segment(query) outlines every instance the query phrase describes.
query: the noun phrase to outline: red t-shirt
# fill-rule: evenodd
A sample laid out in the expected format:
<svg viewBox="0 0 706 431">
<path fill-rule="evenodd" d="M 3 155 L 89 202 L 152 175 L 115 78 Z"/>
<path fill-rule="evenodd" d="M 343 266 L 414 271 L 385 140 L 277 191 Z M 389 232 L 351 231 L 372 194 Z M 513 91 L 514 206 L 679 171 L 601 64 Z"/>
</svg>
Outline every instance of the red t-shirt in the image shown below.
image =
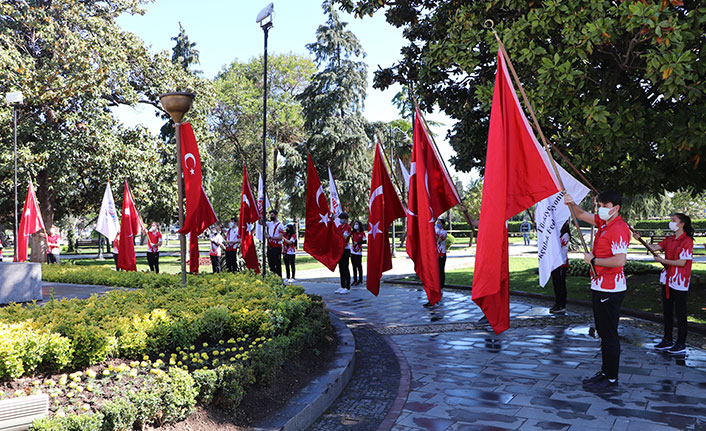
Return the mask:
<svg viewBox="0 0 706 431">
<path fill-rule="evenodd" d="M 61 239 L 59 234 L 51 234 L 47 236 L 47 253 L 50 254 L 59 254 L 60 250 L 60 246 L 59 244 Z"/>
<path fill-rule="evenodd" d="M 349 241 L 352 231 L 352 227 L 348 224 L 342 224 L 336 227 L 336 228 L 342 235 L 344 239 L 346 246 L 345 244 L 345 249 L 349 249 L 350 251 L 350 246 Z"/>
<path fill-rule="evenodd" d="M 289 243 L 283 241 L 282 245 L 283 247 L 283 254 L 292 255 L 296 254 L 296 235 L 294 234 L 285 234 L 284 237 L 287 241 L 288 240 L 293 242 Z"/>
<path fill-rule="evenodd" d="M 114 254 L 118 254 L 119 252 L 120 234 L 116 235 L 116 236 L 114 240 L 113 247 L 113 252 Z"/>
<path fill-rule="evenodd" d="M 662 272 L 660 278 L 660 282 L 675 290 L 684 291 L 688 291 L 690 282 L 691 270 L 693 255 L 693 239 L 685 234 L 683 234 L 678 238 L 671 236 L 660 242 L 659 245 L 665 252 L 665 258 L 669 260 L 686 260 L 685 266 L 681 267 L 669 265 Z"/>
<path fill-rule="evenodd" d="M 363 232 L 353 232 L 351 235 L 352 246 L 351 249 L 351 254 L 362 255 L 362 245 L 366 240 L 366 234 Z"/>
<path fill-rule="evenodd" d="M 274 222 L 270 221 L 271 222 L 267 222 L 268 236 L 268 247 L 282 247 L 282 243 L 281 239 L 277 240 L 273 239 L 274 237 L 278 237 L 282 238 L 284 235 L 284 229 L 282 223 L 278 221 Z"/>
<path fill-rule="evenodd" d="M 593 253 L 596 258 L 609 258 L 618 254 L 627 254 L 628 248 L 630 241 L 630 232 L 629 228 L 619 214 L 609 225 L 595 214 L 594 219 L 595 223 L 598 228 L 593 245 Z M 597 274 L 591 281 L 591 290 L 610 292 L 621 292 L 627 289 L 626 279 L 623 270 L 623 266 L 610 268 L 595 265 Z"/>
<path fill-rule="evenodd" d="M 148 247 L 147 251 L 151 253 L 157 253 L 159 250 L 159 244 L 161 240 L 162 236 L 160 232 L 158 231 L 157 231 L 153 233 L 152 231 L 148 231 Z"/>
<path fill-rule="evenodd" d="M 230 228 L 226 230 L 226 251 L 236 251 L 239 246 L 240 238 L 237 227 L 233 227 L 235 228 Z"/>
<path fill-rule="evenodd" d="M 446 241 L 447 237 L 447 231 L 441 228 L 435 227 L 436 242 L 438 255 L 439 257 L 443 257 L 447 255 Z"/>
</svg>

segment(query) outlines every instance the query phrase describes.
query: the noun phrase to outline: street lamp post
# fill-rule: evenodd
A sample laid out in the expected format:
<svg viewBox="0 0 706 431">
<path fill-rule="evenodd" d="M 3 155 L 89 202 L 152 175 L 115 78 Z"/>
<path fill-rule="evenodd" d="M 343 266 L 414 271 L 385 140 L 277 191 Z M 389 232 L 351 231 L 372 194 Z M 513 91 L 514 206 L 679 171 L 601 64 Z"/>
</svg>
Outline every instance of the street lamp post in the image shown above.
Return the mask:
<svg viewBox="0 0 706 431">
<path fill-rule="evenodd" d="M 6 93 L 6 104 L 13 106 L 13 125 L 14 145 L 13 149 L 14 169 L 14 222 L 13 245 L 13 254 L 15 260 L 17 256 L 17 246 L 18 224 L 18 205 L 17 182 L 17 107 L 23 103 L 23 94 L 19 91 Z"/>
<path fill-rule="evenodd" d="M 180 229 L 183 228 L 184 222 L 183 191 L 182 164 L 180 130 L 181 122 L 185 113 L 189 111 L 195 96 L 193 93 L 183 92 L 171 92 L 160 95 L 160 100 L 165 110 L 171 117 L 175 125 L 177 164 L 178 209 L 179 215 L 179 223 Z M 185 234 L 180 232 L 180 246 L 182 287 L 186 287 L 186 247 Z"/>
<path fill-rule="evenodd" d="M 263 121 L 262 144 L 262 171 L 264 198 L 261 216 L 261 223 L 263 227 L 262 273 L 263 279 L 266 274 L 266 258 L 267 242 L 265 239 L 268 233 L 267 228 L 265 212 L 266 207 L 265 205 L 267 193 L 266 156 L 266 141 L 267 119 L 267 56 L 268 34 L 273 25 L 273 3 L 271 3 L 259 12 L 256 21 L 262 27 L 264 34 L 264 53 L 263 66 L 264 70 L 263 83 Z"/>
</svg>

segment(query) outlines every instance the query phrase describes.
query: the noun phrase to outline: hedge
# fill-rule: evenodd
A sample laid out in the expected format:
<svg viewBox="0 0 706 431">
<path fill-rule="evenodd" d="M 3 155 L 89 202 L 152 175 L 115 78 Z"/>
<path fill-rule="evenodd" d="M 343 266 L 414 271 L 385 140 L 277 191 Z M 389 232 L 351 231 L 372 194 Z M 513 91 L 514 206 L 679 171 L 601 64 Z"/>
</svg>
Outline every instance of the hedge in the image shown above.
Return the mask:
<svg viewBox="0 0 706 431">
<path fill-rule="evenodd" d="M 626 275 L 637 274 L 642 274 L 659 273 L 662 269 L 658 267 L 650 264 L 634 261 L 627 260 L 624 266 L 624 272 Z M 569 275 L 590 277 L 590 269 L 588 264 L 581 259 L 570 259 L 568 271 L 567 271 Z"/>
<path fill-rule="evenodd" d="M 638 220 L 633 222 L 631 226 L 636 229 L 641 230 L 647 230 L 668 231 L 669 229 L 668 225 L 672 218 L 664 218 L 666 219 L 650 220 Z M 692 225 L 694 229 L 702 230 L 706 230 L 706 219 L 692 219 Z"/>
</svg>

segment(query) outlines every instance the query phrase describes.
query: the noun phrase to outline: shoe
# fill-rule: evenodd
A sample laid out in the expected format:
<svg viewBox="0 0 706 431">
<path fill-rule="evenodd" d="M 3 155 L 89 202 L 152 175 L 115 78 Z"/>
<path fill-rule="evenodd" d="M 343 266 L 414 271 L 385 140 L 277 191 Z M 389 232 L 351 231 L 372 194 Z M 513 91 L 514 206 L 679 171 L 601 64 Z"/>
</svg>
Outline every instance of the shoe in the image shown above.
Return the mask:
<svg viewBox="0 0 706 431">
<path fill-rule="evenodd" d="M 610 390 L 617 388 L 618 384 L 618 379 L 608 379 L 607 377 L 593 383 L 589 383 L 585 385 L 585 388 L 590 391 L 597 392 L 602 392 Z"/>
<path fill-rule="evenodd" d="M 478 320 L 477 323 L 480 324 L 488 324 L 489 322 L 486 316 L 484 316 Z"/>
<path fill-rule="evenodd" d="M 341 288 L 341 290 L 340 294 L 348 294 L 350 293 L 350 289 L 347 289 Z"/>
<path fill-rule="evenodd" d="M 654 346 L 654 349 L 658 350 L 663 351 L 671 349 L 674 345 L 673 341 L 668 341 L 663 339 L 662 341 Z"/>
<path fill-rule="evenodd" d="M 562 314 L 566 312 L 566 308 L 555 305 L 549 309 L 549 313 L 552 314 Z"/>
<path fill-rule="evenodd" d="M 430 302 L 425 302 L 427 303 L 423 304 L 423 307 L 428 308 L 430 308 L 435 306 L 435 304 L 431 304 Z"/>
<path fill-rule="evenodd" d="M 343 288 L 339 288 L 333 293 L 337 294 L 341 294 L 344 289 Z"/>
<path fill-rule="evenodd" d="M 289 279 L 290 284 L 293 283 L 295 283 L 296 280 L 294 278 L 290 278 L 292 279 Z"/>
<path fill-rule="evenodd" d="M 667 351 L 667 352 L 674 355 L 681 355 L 685 354 L 687 349 L 686 348 L 685 344 L 678 343 L 674 345 Z"/>
<path fill-rule="evenodd" d="M 582 380 L 582 384 L 586 385 L 587 384 L 593 384 L 607 378 L 603 371 L 599 371 L 594 375 L 588 378 L 586 378 Z"/>
</svg>

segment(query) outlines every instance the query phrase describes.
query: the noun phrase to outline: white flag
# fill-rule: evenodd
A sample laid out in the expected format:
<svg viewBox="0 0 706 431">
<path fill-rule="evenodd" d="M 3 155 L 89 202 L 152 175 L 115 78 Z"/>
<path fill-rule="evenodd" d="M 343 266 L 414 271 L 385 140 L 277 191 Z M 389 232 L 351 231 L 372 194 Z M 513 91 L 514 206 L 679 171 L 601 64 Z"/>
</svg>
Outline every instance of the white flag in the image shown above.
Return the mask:
<svg viewBox="0 0 706 431">
<path fill-rule="evenodd" d="M 264 189 L 264 184 L 261 172 L 258 179 L 258 184 L 257 207 L 261 217 L 264 209 L 265 214 L 271 207 L 271 205 L 268 196 L 266 196 Z M 255 236 L 259 241 L 263 241 L 263 230 L 262 225 L 260 221 L 258 221 L 255 230 Z"/>
<path fill-rule="evenodd" d="M 107 237 L 110 242 L 114 240 L 120 227 L 120 224 L 117 215 L 113 197 L 109 182 L 108 181 L 104 194 L 95 230 Z"/>
<path fill-rule="evenodd" d="M 564 192 L 560 192 L 538 202 L 536 206 L 536 213 L 535 218 L 537 234 L 539 269 L 539 283 L 543 288 L 551 277 L 551 272 L 566 262 L 569 247 L 562 247 L 560 231 L 565 222 L 571 218 L 568 206 L 564 204 Z M 560 175 L 567 193 L 571 195 L 577 205 L 583 200 L 590 190 L 557 164 Z"/>
<path fill-rule="evenodd" d="M 402 174 L 404 178 L 406 188 L 409 189 L 410 175 L 403 163 L 401 159 L 398 159 L 398 160 Z"/>
<path fill-rule="evenodd" d="M 333 219 L 336 226 L 339 226 L 341 223 L 338 215 L 342 213 L 342 208 L 341 203 L 331 171 L 329 165 L 328 169 L 330 194 L 330 211 Z"/>
</svg>

